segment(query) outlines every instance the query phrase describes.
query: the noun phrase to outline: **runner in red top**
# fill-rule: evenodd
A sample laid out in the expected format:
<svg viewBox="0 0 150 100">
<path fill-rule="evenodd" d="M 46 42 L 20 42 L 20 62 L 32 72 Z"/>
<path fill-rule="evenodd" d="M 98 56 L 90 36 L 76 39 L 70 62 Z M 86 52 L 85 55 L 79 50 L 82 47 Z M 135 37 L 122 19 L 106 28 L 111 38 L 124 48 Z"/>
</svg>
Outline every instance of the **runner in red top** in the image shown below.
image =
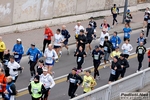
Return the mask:
<svg viewBox="0 0 150 100">
<path fill-rule="evenodd" d="M 148 50 L 148 53 L 149 63 L 148 67 L 150 67 L 150 50 Z"/>
<path fill-rule="evenodd" d="M 49 25 L 45 25 L 45 31 L 44 35 L 43 48 L 43 54 L 45 50 L 45 46 L 47 45 L 48 46 L 51 42 L 51 37 L 53 36 L 53 32 L 52 31 L 48 26 Z"/>
</svg>

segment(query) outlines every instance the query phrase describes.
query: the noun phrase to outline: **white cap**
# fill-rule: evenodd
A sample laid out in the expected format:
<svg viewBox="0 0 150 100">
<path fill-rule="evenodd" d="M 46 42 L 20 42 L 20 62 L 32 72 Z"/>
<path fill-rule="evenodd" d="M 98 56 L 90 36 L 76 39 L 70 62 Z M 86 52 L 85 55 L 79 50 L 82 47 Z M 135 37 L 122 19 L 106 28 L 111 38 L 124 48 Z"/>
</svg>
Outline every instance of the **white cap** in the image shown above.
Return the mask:
<svg viewBox="0 0 150 100">
<path fill-rule="evenodd" d="M 45 67 L 44 66 L 43 71 L 47 71 L 46 72 L 49 70 Z"/>
<path fill-rule="evenodd" d="M 19 38 L 18 37 L 17 41 L 21 42 L 21 39 Z"/>
</svg>

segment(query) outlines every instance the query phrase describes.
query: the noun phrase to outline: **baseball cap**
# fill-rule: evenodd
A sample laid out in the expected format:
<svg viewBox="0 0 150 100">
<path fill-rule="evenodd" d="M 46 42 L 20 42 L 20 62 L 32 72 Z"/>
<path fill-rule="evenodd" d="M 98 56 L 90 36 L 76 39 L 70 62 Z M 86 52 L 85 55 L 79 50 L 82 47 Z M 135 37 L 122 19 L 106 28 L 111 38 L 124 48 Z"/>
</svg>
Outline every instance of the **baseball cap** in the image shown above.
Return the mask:
<svg viewBox="0 0 150 100">
<path fill-rule="evenodd" d="M 120 56 L 123 57 L 124 57 L 124 54 L 121 53 Z"/>
<path fill-rule="evenodd" d="M 21 42 L 21 39 L 19 38 L 18 37 L 17 41 Z"/>
<path fill-rule="evenodd" d="M 33 44 L 32 42 L 31 46 L 35 46 L 34 42 Z"/>
</svg>

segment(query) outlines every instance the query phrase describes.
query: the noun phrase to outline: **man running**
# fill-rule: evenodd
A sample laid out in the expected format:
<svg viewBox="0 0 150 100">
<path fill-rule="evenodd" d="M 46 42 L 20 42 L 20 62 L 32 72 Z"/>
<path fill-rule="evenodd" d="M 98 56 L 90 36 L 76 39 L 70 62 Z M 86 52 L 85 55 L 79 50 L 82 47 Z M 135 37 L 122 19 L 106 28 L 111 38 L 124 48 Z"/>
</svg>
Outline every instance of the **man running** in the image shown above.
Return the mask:
<svg viewBox="0 0 150 100">
<path fill-rule="evenodd" d="M 69 73 L 67 77 L 67 83 L 69 80 L 70 85 L 69 86 L 68 95 L 72 98 L 76 97 L 75 96 L 75 93 L 79 85 L 80 86 L 82 84 L 83 80 L 81 77 L 81 75 L 80 77 L 77 73 L 76 75 L 77 70 L 78 69 L 74 68 L 72 69 L 72 73 Z"/>
<path fill-rule="evenodd" d="M 81 45 L 82 47 L 84 52 L 85 48 L 86 40 L 86 36 L 84 34 L 84 30 L 80 30 L 80 34 L 78 35 L 77 44 L 78 42 L 77 51 Z"/>
<path fill-rule="evenodd" d="M 106 30 L 108 32 L 110 29 L 110 25 L 108 24 L 106 19 L 104 19 L 103 22 L 100 27 L 102 30 Z"/>
<path fill-rule="evenodd" d="M 70 51 L 68 47 L 68 41 L 70 37 L 70 35 L 68 31 L 69 30 L 67 30 L 65 25 L 63 25 L 62 28 L 61 33 L 64 38 L 64 42 L 62 43 L 62 47 L 65 47 L 67 49 L 67 53 L 69 56 L 70 52 Z M 62 52 L 62 51 L 61 50 L 61 52 Z"/>
<path fill-rule="evenodd" d="M 145 37 L 144 39 L 144 33 L 142 31 L 140 34 L 140 37 L 138 38 L 136 42 L 137 42 L 139 46 L 140 45 L 140 41 L 141 43 L 142 41 L 144 46 L 147 42 Z"/>
<path fill-rule="evenodd" d="M 149 11 L 147 18 L 147 27 L 146 38 L 148 38 L 150 27 L 150 13 Z"/>
<path fill-rule="evenodd" d="M 137 57 L 139 64 L 137 72 L 141 70 L 142 64 L 142 62 L 144 58 L 144 54 L 146 53 L 146 49 L 144 45 L 143 47 L 143 42 L 140 42 L 140 43 L 139 47 L 138 45 L 136 49 Z"/>
<path fill-rule="evenodd" d="M 90 25 L 91 23 L 93 30 L 94 28 L 94 40 L 96 37 L 96 31 L 97 23 L 95 22 L 93 17 L 91 17 L 89 23 Z"/>
<path fill-rule="evenodd" d="M 31 46 L 28 50 L 26 54 L 29 55 L 29 60 L 30 68 L 31 78 L 30 80 L 31 82 L 36 74 L 35 70 L 35 66 L 37 63 L 38 59 L 42 57 L 42 53 L 39 49 L 35 47 L 35 44 L 31 44 Z"/>
<path fill-rule="evenodd" d="M 111 12 L 113 16 L 113 20 L 112 27 L 112 29 L 116 21 L 117 25 L 118 23 L 118 22 L 116 18 L 117 18 L 117 14 L 119 14 L 119 9 L 120 8 L 116 7 L 116 4 L 114 4 L 114 7 L 111 8 Z"/>
</svg>

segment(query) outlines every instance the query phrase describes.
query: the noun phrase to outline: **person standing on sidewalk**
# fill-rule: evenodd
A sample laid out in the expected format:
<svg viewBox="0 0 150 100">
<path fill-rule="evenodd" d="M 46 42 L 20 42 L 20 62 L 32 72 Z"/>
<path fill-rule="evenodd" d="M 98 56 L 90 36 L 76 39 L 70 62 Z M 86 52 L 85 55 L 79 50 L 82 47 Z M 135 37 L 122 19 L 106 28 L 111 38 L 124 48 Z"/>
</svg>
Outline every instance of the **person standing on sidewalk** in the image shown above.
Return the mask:
<svg viewBox="0 0 150 100">
<path fill-rule="evenodd" d="M 30 83 L 28 87 L 29 94 L 31 95 L 32 100 L 41 100 L 42 94 L 43 96 L 44 91 L 46 91 L 46 90 L 44 86 L 40 81 L 40 76 L 38 75 L 37 74 L 34 78 L 34 80 L 30 82 Z"/>
<path fill-rule="evenodd" d="M 91 43 L 94 37 L 94 28 L 93 30 L 91 23 L 90 25 L 89 23 L 88 28 L 86 28 L 86 33 L 85 31 L 86 35 L 86 42 L 87 40 L 86 48 L 86 52 L 87 54 L 89 49 L 90 51 L 90 55 L 92 52 L 92 50 Z"/>
<path fill-rule="evenodd" d="M 39 49 L 35 47 L 35 44 L 31 44 L 31 46 L 28 50 L 26 54 L 29 55 L 29 60 L 28 64 L 30 64 L 30 68 L 31 78 L 30 80 L 31 82 L 36 74 L 35 70 L 35 66 L 37 63 L 38 59 L 42 57 L 42 53 Z"/>
<path fill-rule="evenodd" d="M 82 46 L 80 46 L 79 49 L 77 49 L 74 55 L 75 56 L 77 56 L 76 63 L 77 61 L 77 71 L 78 73 L 82 72 L 82 64 L 84 63 L 84 59 L 86 56 L 85 50 L 84 52 Z"/>
<path fill-rule="evenodd" d="M 144 33 L 142 31 L 140 34 L 140 37 L 138 38 L 136 42 L 137 42 L 139 46 L 140 45 L 140 41 L 141 43 L 142 41 L 144 46 L 147 42 L 145 37 L 144 39 Z"/>
<path fill-rule="evenodd" d="M 3 41 L 1 35 L 0 38 L 0 59 L 2 63 L 3 59 L 4 52 L 6 49 L 5 43 Z"/>
<path fill-rule="evenodd" d="M 44 35 L 43 48 L 43 53 L 44 53 L 46 45 L 48 46 L 51 42 L 51 37 L 52 39 L 53 34 L 52 30 L 47 26 L 49 25 L 45 25 L 45 31 Z"/>
<path fill-rule="evenodd" d="M 144 54 L 146 53 L 146 49 L 144 45 L 143 46 L 143 42 L 140 42 L 140 43 L 139 47 L 138 45 L 136 49 L 137 57 L 139 64 L 137 72 L 141 70 L 142 64 L 142 62 L 144 58 Z"/>
<path fill-rule="evenodd" d="M 120 45 L 121 43 L 121 38 L 118 36 L 116 35 L 119 34 L 115 31 L 113 35 L 110 39 L 110 43 L 111 42 L 113 46 L 112 51 L 114 51 L 116 47 Z"/>
<path fill-rule="evenodd" d="M 96 45 L 94 50 L 92 52 L 93 61 L 94 69 L 94 78 L 95 80 L 97 75 L 98 76 L 97 80 L 101 79 L 100 78 L 100 77 L 99 73 L 98 68 L 101 62 L 102 57 L 100 56 L 104 55 L 104 51 L 103 53 L 99 48 L 100 47 Z"/>
<path fill-rule="evenodd" d="M 90 24 L 91 24 L 93 29 L 94 29 L 94 40 L 96 37 L 96 31 L 97 23 L 95 22 L 93 17 L 90 17 L 89 25 Z"/>
<path fill-rule="evenodd" d="M 52 75 L 53 77 L 54 73 L 53 71 L 52 73 L 52 69 L 54 65 L 56 59 L 58 59 L 58 56 L 56 52 L 53 48 L 52 44 L 50 44 L 49 43 L 48 48 L 47 47 L 44 53 L 44 57 L 46 58 L 45 63 L 45 64 L 48 69 L 48 73 Z"/>
<path fill-rule="evenodd" d="M 67 53 L 69 56 L 70 52 L 68 45 L 68 41 L 70 37 L 70 35 L 68 31 L 69 30 L 67 30 L 65 25 L 63 25 L 62 28 L 61 33 L 64 39 L 64 42 L 62 43 L 62 47 L 65 47 L 67 49 Z M 60 54 L 62 52 L 61 50 Z"/>
<path fill-rule="evenodd" d="M 3 100 L 15 100 L 15 96 L 17 93 L 16 87 L 14 81 L 13 83 L 13 78 L 10 76 L 8 76 L 6 80 L 7 81 L 6 90 L 4 92 L 5 98 L 4 96 L 5 99 Z"/>
<path fill-rule="evenodd" d="M 147 26 L 146 38 L 148 38 L 150 27 L 150 11 L 148 14 L 147 20 L 148 18 L 147 23 L 148 23 Z"/>
<path fill-rule="evenodd" d="M 127 23 L 126 25 L 125 23 L 125 28 L 123 28 L 124 36 L 124 41 L 126 41 L 126 39 L 130 39 L 130 35 L 132 31 L 132 30 Z"/>
<path fill-rule="evenodd" d="M 10 50 L 6 49 L 4 52 L 4 57 L 3 62 L 2 62 L 4 67 L 5 73 L 6 78 L 8 75 L 9 77 L 9 72 L 8 63 L 10 60 Z"/>
<path fill-rule="evenodd" d="M 4 71 L 1 67 L 0 69 L 0 95 L 2 96 L 2 100 L 6 100 L 4 98 L 5 94 L 4 96 L 4 92 L 6 89 L 6 82 L 7 84 L 6 79 L 4 72 Z"/>
<path fill-rule="evenodd" d="M 48 96 L 51 88 L 52 89 L 55 85 L 55 83 L 52 77 L 47 71 L 48 71 L 47 68 L 43 68 L 43 74 L 41 74 L 40 78 L 40 82 L 43 83 L 44 86 L 46 90 L 43 94 L 42 99 L 43 100 L 48 100 Z"/>
<path fill-rule="evenodd" d="M 113 20 L 112 29 L 116 21 L 117 25 L 118 23 L 117 18 L 116 20 L 118 13 L 119 15 L 119 8 L 115 6 L 117 5 L 115 4 L 114 3 L 114 7 L 111 8 L 111 12 L 113 16 Z"/>
<path fill-rule="evenodd" d="M 83 80 L 81 77 L 81 75 L 80 77 L 77 73 L 76 74 L 77 70 L 76 68 L 73 68 L 71 73 L 68 74 L 67 79 L 67 83 L 69 80 L 70 85 L 69 86 L 68 95 L 72 98 L 76 97 L 75 96 L 75 93 L 79 85 L 80 86 L 82 84 Z"/>
<path fill-rule="evenodd" d="M 123 44 L 121 48 L 123 51 L 124 56 L 127 60 L 128 58 L 130 53 L 133 49 L 132 45 L 130 44 L 129 43 L 130 40 L 128 39 L 127 38 L 124 44 Z"/>
</svg>

